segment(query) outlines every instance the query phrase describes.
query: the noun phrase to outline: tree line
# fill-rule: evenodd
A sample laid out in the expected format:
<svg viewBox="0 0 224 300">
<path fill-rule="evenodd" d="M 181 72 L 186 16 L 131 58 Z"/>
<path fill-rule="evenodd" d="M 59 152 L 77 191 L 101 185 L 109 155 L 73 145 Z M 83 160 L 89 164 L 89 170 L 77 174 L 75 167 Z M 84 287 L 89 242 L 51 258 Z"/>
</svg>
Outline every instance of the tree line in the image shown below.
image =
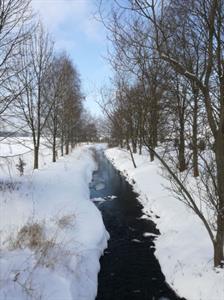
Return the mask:
<svg viewBox="0 0 224 300">
<path fill-rule="evenodd" d="M 157 157 L 163 165 L 172 184 L 172 190 L 178 198 L 191 208 L 204 224 L 214 248 L 214 266 L 224 266 L 224 115 L 224 0 L 191 0 L 187 1 L 179 0 L 138 0 L 128 1 L 115 0 L 108 11 L 104 1 L 100 1 L 99 11 L 102 20 L 108 31 L 108 37 L 112 46 L 108 58 L 114 70 L 113 90 L 105 96 L 102 105 L 110 123 L 111 143 L 125 147 L 129 150 L 135 167 L 135 163 L 133 153 L 142 153 L 143 147 L 148 149 L 152 161 Z"/>
<path fill-rule="evenodd" d="M 2 0 L 0 3 L 0 120 L 3 125 L 15 134 L 20 135 L 28 134 L 32 137 L 34 153 L 34 169 L 37 169 L 39 164 L 39 153 L 41 142 L 43 136 L 52 150 L 52 159 L 54 163 L 58 156 L 59 148 L 62 155 L 66 154 L 79 142 L 90 140 L 95 138 L 96 134 L 94 122 L 84 109 L 84 96 L 81 90 L 81 83 L 80 76 L 70 57 L 64 52 L 60 53 L 56 52 L 52 38 L 32 10 L 30 0 Z"/>
</svg>

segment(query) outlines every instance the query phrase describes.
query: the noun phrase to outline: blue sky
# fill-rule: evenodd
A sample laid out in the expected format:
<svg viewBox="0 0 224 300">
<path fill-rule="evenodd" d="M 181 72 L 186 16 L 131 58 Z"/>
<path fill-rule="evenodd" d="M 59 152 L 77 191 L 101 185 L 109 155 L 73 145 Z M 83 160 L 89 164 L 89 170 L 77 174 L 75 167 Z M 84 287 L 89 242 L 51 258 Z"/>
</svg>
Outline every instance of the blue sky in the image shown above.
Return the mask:
<svg viewBox="0 0 224 300">
<path fill-rule="evenodd" d="M 99 89 L 106 84 L 108 84 L 110 75 L 110 67 L 108 63 L 103 57 L 106 57 L 107 47 L 106 32 L 102 24 L 94 19 L 94 13 L 97 11 L 96 0 L 32 0 L 32 4 L 35 10 L 39 13 L 42 20 L 48 30 L 52 35 L 55 42 L 56 50 L 65 50 L 73 60 L 81 76 L 83 91 L 86 97 L 85 105 L 93 114 L 98 115 L 100 114 L 100 110 L 95 101 L 99 96 Z"/>
</svg>

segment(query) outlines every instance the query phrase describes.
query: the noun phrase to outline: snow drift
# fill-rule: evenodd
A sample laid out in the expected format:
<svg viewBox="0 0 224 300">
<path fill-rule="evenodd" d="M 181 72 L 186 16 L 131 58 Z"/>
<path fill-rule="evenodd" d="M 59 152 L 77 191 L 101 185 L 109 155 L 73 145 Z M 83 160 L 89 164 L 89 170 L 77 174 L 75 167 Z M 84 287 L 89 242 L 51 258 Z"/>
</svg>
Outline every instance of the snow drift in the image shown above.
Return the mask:
<svg viewBox="0 0 224 300">
<path fill-rule="evenodd" d="M 1 160 L 3 167 L 1 168 L 2 186 L 9 182 L 13 182 L 12 189 L 1 188 L 0 229 L 1 233 L 0 258 L 0 299 L 9 300 L 40 299 L 57 300 L 91 300 L 95 299 L 97 291 L 97 276 L 100 268 L 99 259 L 107 245 L 108 234 L 105 229 L 100 212 L 89 199 L 89 183 L 91 179 L 93 170 L 97 167 L 89 146 L 80 146 L 74 150 L 72 154 L 61 159 L 56 163 L 50 163 L 50 154 L 47 148 L 42 149 L 41 170 L 31 171 L 32 157 L 30 153 L 24 154 L 23 158 L 27 164 L 24 176 L 16 175 L 16 168 L 11 168 L 11 174 L 6 172 L 5 161 Z M 18 152 L 18 144 L 10 147 L 12 153 L 22 153 L 20 148 Z M 6 155 L 7 144 L 0 149 Z M 10 164 L 15 165 L 15 156 Z"/>
</svg>

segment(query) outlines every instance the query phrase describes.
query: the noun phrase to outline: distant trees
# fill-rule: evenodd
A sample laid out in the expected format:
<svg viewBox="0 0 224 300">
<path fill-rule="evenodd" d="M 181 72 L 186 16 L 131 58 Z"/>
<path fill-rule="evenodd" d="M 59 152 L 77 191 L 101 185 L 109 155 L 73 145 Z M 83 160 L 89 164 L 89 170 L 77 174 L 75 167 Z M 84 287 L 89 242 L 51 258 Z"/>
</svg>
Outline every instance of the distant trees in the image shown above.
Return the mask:
<svg viewBox="0 0 224 300">
<path fill-rule="evenodd" d="M 81 121 L 81 115 L 83 108 L 82 104 L 83 96 L 80 89 L 80 80 L 79 75 L 76 69 L 72 64 L 71 60 L 67 58 L 65 61 L 65 70 L 66 78 L 65 76 L 66 84 L 66 92 L 63 103 L 62 121 L 61 140 L 61 146 L 65 145 L 65 154 L 69 154 L 69 146 L 74 147 L 79 140 L 76 139 L 78 132 L 79 125 Z"/>
<path fill-rule="evenodd" d="M 77 128 L 78 133 L 76 133 L 76 135 L 79 141 L 84 142 L 98 142 L 99 138 L 98 133 L 97 122 L 99 121 L 95 118 L 84 109 L 83 108 L 80 118 L 79 126 Z"/>
<path fill-rule="evenodd" d="M 53 43 L 50 39 L 48 34 L 44 31 L 43 26 L 39 23 L 36 28 L 35 32 L 21 50 L 21 62 L 23 65 L 23 70 L 18 76 L 18 80 L 25 89 L 18 99 L 18 108 L 22 111 L 25 121 L 29 127 L 32 135 L 34 148 L 34 169 L 38 169 L 38 162 L 40 142 L 41 138 L 44 134 L 52 148 L 52 161 L 56 161 L 59 143 L 61 150 L 61 155 L 68 154 L 71 146 L 73 148 L 78 141 L 75 138 L 75 132 L 80 121 L 82 109 L 82 101 L 83 97 L 81 91 L 79 75 L 70 58 L 65 54 L 53 55 Z"/>
<path fill-rule="evenodd" d="M 110 40 L 113 46 L 109 59 L 115 71 L 115 90 L 112 97 L 108 101 L 110 105 L 109 113 L 111 122 L 111 133 L 114 140 L 122 146 L 124 141 L 131 146 L 133 152 L 141 148 L 143 144 L 148 147 L 152 161 L 155 155 L 159 158 L 167 170 L 175 192 L 178 198 L 183 201 L 198 215 L 208 232 L 214 247 L 214 266 L 223 265 L 224 255 L 223 250 L 224 240 L 224 92 L 224 0 L 193 0 L 189 1 L 173 0 L 168 1 L 138 0 L 122 2 L 118 0 L 114 5 L 111 15 L 105 24 L 110 33 Z"/>
<path fill-rule="evenodd" d="M 58 140 L 60 136 L 61 125 L 62 123 L 63 101 L 66 93 L 65 80 L 64 57 L 60 56 L 54 56 L 50 64 L 49 65 L 44 77 L 44 98 L 48 106 L 49 111 L 49 115 L 47 119 L 46 126 L 44 130 L 44 135 L 52 148 L 52 161 L 55 162 L 57 157 L 57 149 L 59 144 Z"/>
<path fill-rule="evenodd" d="M 80 77 L 76 68 L 66 53 L 56 54 L 54 47 L 54 43 L 42 24 L 35 16 L 32 12 L 31 5 L 31 0 L 2 0 L 0 3 L 0 119 L 2 126 L 9 127 L 9 131 L 15 128 L 17 135 L 23 128 L 23 134 L 31 134 L 33 143 L 34 161 L 33 160 L 34 169 L 39 168 L 39 152 L 41 143 L 46 142 L 52 148 L 52 159 L 54 163 L 57 159 L 59 150 L 61 150 L 61 155 L 68 154 L 73 147 L 79 142 L 87 139 L 96 140 L 96 128 L 94 122 L 90 122 L 89 119 L 84 117 L 83 100 Z"/>
<path fill-rule="evenodd" d="M 81 119 L 81 114 L 83 109 L 83 105 L 82 103 L 83 97 L 81 92 L 79 75 L 70 58 L 64 53 L 54 57 L 45 75 L 44 88 L 44 97 L 49 106 L 50 111 L 47 120 L 45 135 L 52 146 L 52 159 L 54 163 L 56 160 L 57 145 L 61 150 L 61 155 L 68 154 L 70 147 L 74 147 L 77 142 L 79 142 L 78 135 L 78 131 L 80 127 Z"/>
</svg>

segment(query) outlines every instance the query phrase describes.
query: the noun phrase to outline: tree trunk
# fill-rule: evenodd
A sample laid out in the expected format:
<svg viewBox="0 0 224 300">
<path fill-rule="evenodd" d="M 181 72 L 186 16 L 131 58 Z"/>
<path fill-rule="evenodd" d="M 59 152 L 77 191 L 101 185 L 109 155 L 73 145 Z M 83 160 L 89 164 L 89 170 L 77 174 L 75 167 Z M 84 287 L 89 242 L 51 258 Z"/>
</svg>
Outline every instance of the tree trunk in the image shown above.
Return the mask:
<svg viewBox="0 0 224 300">
<path fill-rule="evenodd" d="M 179 148 L 178 150 L 179 154 L 178 152 L 179 168 L 180 172 L 181 172 L 185 171 L 187 167 L 185 157 L 185 147 L 184 130 L 184 125 L 182 122 L 180 125 L 180 134 L 178 148 Z"/>
<path fill-rule="evenodd" d="M 216 240 L 214 244 L 214 266 L 216 267 L 220 266 L 223 267 L 224 265 L 224 255 L 223 251 L 224 243 L 224 220 L 223 213 L 219 213 L 218 215 L 217 222 L 217 227 Z"/>
<path fill-rule="evenodd" d="M 218 208 L 217 225 L 216 240 L 214 244 L 214 266 L 218 266 L 223 264 L 224 257 L 224 253 L 223 249 L 224 245 L 224 138 L 221 127 L 218 131 L 215 144 L 216 163 L 217 169 L 217 186 L 219 199 Z"/>
<path fill-rule="evenodd" d="M 150 160 L 151 162 L 154 161 L 154 151 L 150 150 L 149 153 L 150 151 Z"/>
<path fill-rule="evenodd" d="M 198 161 L 198 149 L 196 145 L 195 146 L 193 142 L 193 175 L 194 177 L 198 177 L 199 176 Z"/>
<path fill-rule="evenodd" d="M 152 144 L 152 137 L 150 137 L 149 142 L 150 143 L 145 143 L 146 147 L 147 146 L 150 156 L 150 160 L 151 162 L 154 161 L 155 155 L 155 148 Z"/>
<path fill-rule="evenodd" d="M 69 153 L 69 143 L 70 142 L 66 141 L 65 150 L 65 154 L 68 155 Z"/>
<path fill-rule="evenodd" d="M 61 139 L 61 156 L 65 155 L 64 154 L 64 138 L 62 134 Z"/>
<path fill-rule="evenodd" d="M 129 150 L 131 157 L 134 168 L 137 168 L 133 155 L 131 148 L 130 146 L 129 149 Z"/>
<path fill-rule="evenodd" d="M 129 146 L 129 142 L 127 139 L 126 143 L 127 141 L 127 149 L 129 150 L 131 158 L 134 168 L 136 168 L 137 167 L 135 162 L 134 158 L 130 145 Z"/>
<path fill-rule="evenodd" d="M 39 147 L 38 146 L 34 146 L 34 169 L 38 169 L 39 163 Z"/>
<path fill-rule="evenodd" d="M 56 162 L 56 138 L 57 137 L 53 136 L 53 140 L 52 153 L 52 161 L 55 162 Z"/>
<path fill-rule="evenodd" d="M 139 143 L 139 155 L 142 155 L 142 139 L 140 136 Z"/>
<path fill-rule="evenodd" d="M 123 143 L 123 139 L 120 139 L 119 142 L 120 148 L 123 148 L 124 147 Z"/>
<path fill-rule="evenodd" d="M 133 139 L 131 140 L 132 144 L 132 147 L 133 153 L 137 153 L 137 144 L 135 139 Z"/>
<path fill-rule="evenodd" d="M 194 99 L 193 118 L 193 124 L 192 128 L 193 134 L 192 138 L 193 152 L 193 173 L 194 177 L 198 177 L 199 176 L 198 161 L 198 123 L 198 90 L 193 89 Z"/>
<path fill-rule="evenodd" d="M 152 130 L 152 144 L 154 148 L 157 147 L 158 143 L 158 109 L 156 104 L 153 112 L 153 117 L 152 121 L 153 119 Z"/>
</svg>

